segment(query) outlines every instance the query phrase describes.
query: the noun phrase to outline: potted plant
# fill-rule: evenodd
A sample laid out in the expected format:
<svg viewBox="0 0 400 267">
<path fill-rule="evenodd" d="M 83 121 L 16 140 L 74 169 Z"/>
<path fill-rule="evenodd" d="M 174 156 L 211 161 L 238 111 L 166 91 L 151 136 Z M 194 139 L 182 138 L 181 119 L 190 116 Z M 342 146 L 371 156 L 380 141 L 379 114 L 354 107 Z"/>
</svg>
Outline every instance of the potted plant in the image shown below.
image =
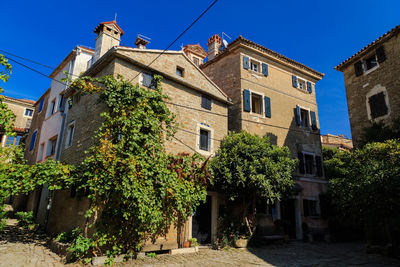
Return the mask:
<svg viewBox="0 0 400 267">
<path fill-rule="evenodd" d="M 197 247 L 198 245 L 198 243 L 197 238 L 192 238 L 188 240 L 190 243 L 190 247 Z"/>
</svg>

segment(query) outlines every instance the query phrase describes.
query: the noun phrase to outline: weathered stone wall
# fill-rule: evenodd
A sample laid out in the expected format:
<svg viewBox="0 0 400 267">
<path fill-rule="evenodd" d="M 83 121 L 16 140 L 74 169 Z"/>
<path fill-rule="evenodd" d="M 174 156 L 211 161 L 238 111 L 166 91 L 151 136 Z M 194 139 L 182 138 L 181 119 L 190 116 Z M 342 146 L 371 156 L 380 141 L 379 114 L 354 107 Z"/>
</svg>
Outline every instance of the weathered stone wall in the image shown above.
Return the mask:
<svg viewBox="0 0 400 267">
<path fill-rule="evenodd" d="M 400 56 L 400 35 L 396 35 L 383 44 L 386 55 L 386 60 L 378 65 L 380 66 L 371 72 L 367 72 L 360 76 L 356 77 L 353 62 L 344 69 L 343 72 L 346 90 L 347 101 L 353 141 L 355 146 L 357 147 L 362 139 L 363 129 L 371 125 L 371 120 L 367 117 L 369 116 L 367 107 L 368 101 L 367 95 L 375 89 L 385 89 L 387 93 L 389 102 L 389 115 L 382 118 L 378 118 L 377 122 L 382 119 L 385 123 L 389 123 L 394 119 L 399 118 L 400 114 L 400 65 L 398 61 Z M 371 53 L 376 52 L 373 49 Z M 368 57 L 368 55 L 362 58 Z"/>
</svg>

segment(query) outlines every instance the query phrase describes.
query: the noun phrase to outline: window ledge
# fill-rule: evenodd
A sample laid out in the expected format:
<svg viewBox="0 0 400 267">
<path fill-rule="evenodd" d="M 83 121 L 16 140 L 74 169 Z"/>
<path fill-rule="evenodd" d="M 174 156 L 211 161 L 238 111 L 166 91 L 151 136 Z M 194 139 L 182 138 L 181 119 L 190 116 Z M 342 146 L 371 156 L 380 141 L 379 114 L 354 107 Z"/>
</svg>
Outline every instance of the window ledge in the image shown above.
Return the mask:
<svg viewBox="0 0 400 267">
<path fill-rule="evenodd" d="M 364 72 L 363 75 L 367 75 L 374 71 L 375 70 L 379 68 L 379 65 L 376 66 Z"/>
</svg>

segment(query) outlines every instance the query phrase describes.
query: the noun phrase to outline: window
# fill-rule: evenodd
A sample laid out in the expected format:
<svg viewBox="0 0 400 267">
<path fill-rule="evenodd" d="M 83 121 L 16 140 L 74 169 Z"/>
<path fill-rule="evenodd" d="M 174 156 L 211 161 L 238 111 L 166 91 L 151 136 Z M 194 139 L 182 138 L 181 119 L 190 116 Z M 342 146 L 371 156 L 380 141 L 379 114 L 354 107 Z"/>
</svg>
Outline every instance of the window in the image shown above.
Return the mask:
<svg viewBox="0 0 400 267">
<path fill-rule="evenodd" d="M 64 104 L 64 95 L 62 94 L 60 94 L 59 99 L 59 103 L 58 108 L 61 109 L 62 109 L 62 108 Z"/>
<path fill-rule="evenodd" d="M 251 93 L 251 105 L 252 111 L 253 113 L 262 114 L 263 110 L 262 105 L 262 96 L 255 93 Z"/>
<path fill-rule="evenodd" d="M 309 125 L 309 114 L 308 110 L 302 109 L 300 109 L 301 126 L 308 127 Z"/>
<path fill-rule="evenodd" d="M 56 148 L 57 136 L 54 137 L 48 140 L 47 150 L 46 157 L 49 157 L 54 155 L 56 151 Z"/>
<path fill-rule="evenodd" d="M 206 151 L 210 151 L 210 131 L 208 131 L 204 129 L 200 129 L 200 149 Z"/>
<path fill-rule="evenodd" d="M 303 199 L 303 206 L 304 216 L 306 217 L 315 216 L 319 216 L 319 214 L 317 208 L 317 201 L 315 200 Z"/>
<path fill-rule="evenodd" d="M 7 136 L 6 140 L 6 144 L 4 145 L 8 146 L 12 146 L 14 145 L 15 137 L 13 136 Z"/>
<path fill-rule="evenodd" d="M 302 90 L 305 90 L 305 81 L 301 79 L 298 79 L 298 88 Z"/>
<path fill-rule="evenodd" d="M 176 75 L 180 76 L 181 77 L 185 76 L 184 75 L 184 69 L 180 67 L 177 67 L 176 70 Z"/>
<path fill-rule="evenodd" d="M 371 118 L 373 119 L 386 115 L 388 112 L 388 108 L 386 104 L 385 95 L 384 91 L 379 93 L 372 96 L 368 98 L 368 102 L 370 107 Z"/>
<path fill-rule="evenodd" d="M 65 147 L 70 147 L 72 144 L 74 132 L 75 124 L 74 122 L 73 122 L 69 124 L 67 132 L 67 136 L 66 143 Z"/>
<path fill-rule="evenodd" d="M 260 63 L 257 62 L 253 60 L 251 60 L 251 70 L 256 71 L 254 72 L 259 72 L 260 68 Z"/>
<path fill-rule="evenodd" d="M 41 161 L 43 159 L 44 145 L 46 144 L 42 143 L 39 148 L 38 158 L 37 161 Z"/>
<path fill-rule="evenodd" d="M 204 108 L 208 110 L 211 110 L 211 106 L 212 102 L 211 97 L 206 95 L 202 95 L 202 100 L 201 104 L 202 108 Z"/>
<path fill-rule="evenodd" d="M 38 112 L 40 113 L 42 111 L 44 103 L 44 96 L 40 101 Z"/>
<path fill-rule="evenodd" d="M 156 85 L 154 80 L 153 75 L 147 73 L 143 73 L 142 78 L 142 85 L 149 88 L 154 89 L 156 88 Z"/>
<path fill-rule="evenodd" d="M 23 115 L 30 117 L 32 117 L 33 113 L 33 110 L 31 109 L 25 109 L 25 114 Z"/>
<path fill-rule="evenodd" d="M 195 57 L 193 57 L 193 61 L 196 66 L 199 66 L 199 59 Z"/>
<path fill-rule="evenodd" d="M 32 151 L 34 148 L 37 134 L 37 130 L 35 130 L 32 135 L 30 145 L 29 151 Z"/>
<path fill-rule="evenodd" d="M 308 174 L 314 174 L 314 156 L 309 154 L 304 154 L 305 169 L 305 173 Z"/>
<path fill-rule="evenodd" d="M 50 105 L 49 114 L 49 116 L 53 114 L 54 114 L 55 110 L 56 103 L 56 99 L 53 99 L 53 100 Z"/>
<path fill-rule="evenodd" d="M 374 53 L 374 55 L 364 60 L 364 67 L 366 71 L 371 69 L 377 66 L 378 66 L 377 59 L 376 60 L 376 56 Z"/>
</svg>

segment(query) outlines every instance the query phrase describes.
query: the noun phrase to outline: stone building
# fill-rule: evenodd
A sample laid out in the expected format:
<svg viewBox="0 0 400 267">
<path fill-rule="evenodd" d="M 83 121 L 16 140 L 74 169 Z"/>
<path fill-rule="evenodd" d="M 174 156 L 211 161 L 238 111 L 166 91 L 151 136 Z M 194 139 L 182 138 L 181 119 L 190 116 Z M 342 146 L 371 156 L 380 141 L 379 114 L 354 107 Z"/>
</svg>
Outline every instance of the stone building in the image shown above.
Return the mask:
<svg viewBox="0 0 400 267">
<path fill-rule="evenodd" d="M 352 140 L 347 137 L 343 136 L 344 135 L 340 135 L 324 134 L 326 135 L 321 135 L 321 142 L 323 146 L 330 147 L 338 148 L 340 150 L 345 150 L 349 151 L 353 150 L 353 144 Z"/>
<path fill-rule="evenodd" d="M 389 126 L 396 119 L 400 119 L 400 65 L 398 61 L 400 54 L 400 25 L 394 28 L 363 48 L 355 54 L 334 68 L 342 72 L 344 76 L 349 116 L 351 127 L 352 136 L 355 147 L 359 146 L 363 137 L 363 129 L 369 126 L 374 122 L 382 122 Z"/>
<path fill-rule="evenodd" d="M 14 136 L 8 136 L 4 134 L 0 133 L 0 142 L 1 146 L 18 145 L 28 132 L 34 113 L 33 107 L 35 102 L 31 100 L 19 99 L 14 98 L 6 96 L 4 96 L 3 103 L 7 104 L 8 108 L 14 113 L 15 117 L 15 122 L 13 127 L 13 131 L 17 134 Z"/>
<path fill-rule="evenodd" d="M 296 185 L 297 194 L 287 201 L 278 204 L 270 211 L 265 211 L 269 215 L 265 222 L 266 226 L 273 225 L 273 220 L 280 219 L 290 222 L 290 235 L 299 239 L 303 238 L 303 230 L 302 225 L 307 224 L 310 232 L 322 232 L 326 226 L 326 222 L 320 218 L 319 194 L 327 189 L 327 182 L 324 178 L 322 167 L 322 156 L 315 83 L 322 79 L 323 74 L 269 49 L 240 36 L 222 49 L 220 36 L 214 35 L 208 41 L 208 61 L 199 66 L 216 84 L 226 92 L 233 102 L 228 111 L 229 121 L 228 126 L 231 131 L 245 131 L 262 136 L 268 135 L 272 143 L 290 148 L 293 158 L 299 158 L 299 166 L 294 178 Z"/>
<path fill-rule="evenodd" d="M 138 37 L 135 43 L 137 48 L 119 46 L 119 42 L 124 32 L 115 22 L 105 22 L 96 27 L 95 31 L 97 35 L 93 61 L 90 67 L 81 76 L 100 77 L 106 75 L 121 76 L 151 90 L 153 86 L 153 75 L 158 74 L 163 77 L 162 84 L 163 92 L 171 98 L 167 103 L 170 110 L 176 114 L 179 127 L 173 139 L 166 142 L 166 152 L 178 153 L 182 152 L 193 153 L 198 153 L 205 156 L 211 156 L 218 149 L 220 141 L 228 132 L 228 106 L 230 102 L 226 94 L 210 79 L 197 66 L 202 63 L 207 53 L 195 45 L 186 47 L 185 51 L 166 51 L 161 55 L 162 50 L 146 49 L 147 41 Z M 77 96 L 71 91 L 67 90 L 63 99 L 70 98 L 65 103 L 67 112 L 62 128 L 65 133 L 62 138 L 60 160 L 65 163 L 76 164 L 81 162 L 85 156 L 84 152 L 95 142 L 92 137 L 101 124 L 102 120 L 100 114 L 106 107 L 97 103 L 97 95 L 91 95 Z M 59 191 L 54 193 L 49 217 L 48 230 L 54 233 L 71 230 L 77 226 L 83 226 L 85 219 L 83 215 L 88 206 L 88 202 L 86 198 L 79 200 L 73 197 L 70 191 Z M 217 225 L 218 195 L 209 191 L 206 206 L 209 230 L 206 238 L 209 243 L 216 238 Z M 145 250 L 169 249 L 178 247 L 177 231 L 172 226 L 167 236 L 158 238 L 155 243 L 147 243 Z M 189 239 L 198 225 L 195 215 L 192 222 L 191 218 L 186 226 L 186 235 Z M 193 58 L 199 59 L 198 64 Z M 156 61 L 152 62 L 157 57 Z"/>
</svg>

